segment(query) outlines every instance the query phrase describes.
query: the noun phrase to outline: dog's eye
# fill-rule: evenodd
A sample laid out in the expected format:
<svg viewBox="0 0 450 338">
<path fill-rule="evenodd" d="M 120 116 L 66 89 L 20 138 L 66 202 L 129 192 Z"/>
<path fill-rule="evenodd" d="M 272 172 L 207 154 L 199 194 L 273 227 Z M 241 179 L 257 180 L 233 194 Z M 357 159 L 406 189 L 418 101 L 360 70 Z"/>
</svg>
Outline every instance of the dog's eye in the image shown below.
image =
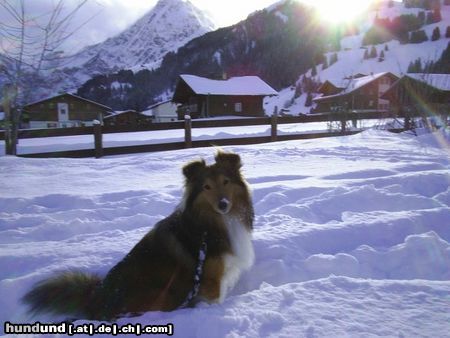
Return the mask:
<svg viewBox="0 0 450 338">
<path fill-rule="evenodd" d="M 206 190 L 210 190 L 211 189 L 210 185 L 206 184 L 205 184 L 203 188 Z"/>
<path fill-rule="evenodd" d="M 226 185 L 229 183 L 229 179 L 224 179 L 223 184 Z"/>
</svg>

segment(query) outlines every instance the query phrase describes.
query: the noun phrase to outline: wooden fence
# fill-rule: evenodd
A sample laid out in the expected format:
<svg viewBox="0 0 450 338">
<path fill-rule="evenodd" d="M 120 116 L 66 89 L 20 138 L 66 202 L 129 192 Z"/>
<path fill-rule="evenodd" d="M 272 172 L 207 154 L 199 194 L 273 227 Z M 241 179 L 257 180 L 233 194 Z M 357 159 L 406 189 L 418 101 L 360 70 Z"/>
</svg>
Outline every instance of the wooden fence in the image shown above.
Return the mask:
<svg viewBox="0 0 450 338">
<path fill-rule="evenodd" d="M 346 130 L 346 121 L 388 118 L 393 118 L 388 113 L 375 111 L 360 113 L 354 112 L 343 115 L 317 114 L 295 116 L 277 116 L 276 114 L 271 117 L 251 118 L 220 120 L 188 120 L 166 123 L 156 123 L 145 126 L 131 127 L 104 126 L 97 124 L 91 127 L 64 128 L 52 129 L 27 129 L 19 131 L 19 139 L 63 136 L 94 135 L 94 149 L 89 149 L 47 152 L 43 153 L 19 154 L 20 157 L 50 158 L 61 157 L 77 158 L 90 157 L 98 158 L 103 156 L 162 151 L 176 150 L 186 148 L 192 148 L 213 146 L 245 145 L 280 141 L 306 139 L 350 135 L 358 133 L 362 130 Z M 110 147 L 103 147 L 103 134 L 171 130 L 184 129 L 184 141 L 177 142 Z M 270 126 L 270 136 L 258 136 L 203 140 L 192 140 L 192 129 L 203 128 L 232 127 L 261 126 Z M 338 131 L 310 132 L 282 135 L 278 135 L 278 124 L 293 124 L 319 122 L 339 121 L 341 126 Z M 0 140 L 4 140 L 4 132 L 0 132 Z M 397 132 L 401 129 L 392 131 Z"/>
</svg>

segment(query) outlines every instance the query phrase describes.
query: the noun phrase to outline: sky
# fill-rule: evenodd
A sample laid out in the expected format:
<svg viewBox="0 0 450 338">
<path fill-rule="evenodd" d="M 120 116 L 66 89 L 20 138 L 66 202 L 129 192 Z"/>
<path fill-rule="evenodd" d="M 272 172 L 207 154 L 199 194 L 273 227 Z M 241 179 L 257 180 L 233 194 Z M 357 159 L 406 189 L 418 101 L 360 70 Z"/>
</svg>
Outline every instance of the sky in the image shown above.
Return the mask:
<svg viewBox="0 0 450 338">
<path fill-rule="evenodd" d="M 71 53 L 86 45 L 97 43 L 118 34 L 146 13 L 156 4 L 157 0 L 89 0 L 78 13 L 77 22 L 82 22 L 89 20 L 72 39 L 71 48 Z M 191 0 L 192 3 L 209 14 L 218 27 L 228 26 L 246 18 L 252 12 L 268 7 L 278 0 L 233 0 L 223 1 L 201 0 Z M 350 13 L 349 8 L 361 9 L 371 0 L 299 0 L 318 6 L 326 19 L 331 21 L 344 18 Z M 38 14 L 45 12 L 56 0 L 25 0 L 29 13 Z M 64 4 L 68 10 L 82 0 L 64 0 Z M 0 8 L 0 21 L 4 21 L 4 14 Z"/>
</svg>

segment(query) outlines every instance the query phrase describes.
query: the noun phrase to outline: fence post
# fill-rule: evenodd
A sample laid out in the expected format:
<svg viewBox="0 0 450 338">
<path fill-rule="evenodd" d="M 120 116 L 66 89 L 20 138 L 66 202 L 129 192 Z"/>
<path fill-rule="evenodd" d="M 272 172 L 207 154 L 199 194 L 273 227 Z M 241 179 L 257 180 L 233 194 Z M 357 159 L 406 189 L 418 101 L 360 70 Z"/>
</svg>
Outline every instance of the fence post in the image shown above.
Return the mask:
<svg viewBox="0 0 450 338">
<path fill-rule="evenodd" d="M 344 109 L 341 113 L 340 119 L 341 127 L 341 133 L 346 133 L 346 125 L 348 118 L 348 112 L 346 109 L 344 112 Z"/>
<path fill-rule="evenodd" d="M 185 148 L 192 148 L 192 122 L 191 117 L 190 115 L 186 115 L 184 116 L 185 122 L 185 144 Z"/>
<path fill-rule="evenodd" d="M 273 142 L 277 141 L 277 128 L 278 112 L 278 108 L 279 107 L 275 106 L 273 114 L 271 118 L 271 142 Z"/>
<path fill-rule="evenodd" d="M 99 120 L 94 120 L 93 123 L 94 138 L 95 150 L 95 158 L 99 158 L 103 156 L 102 136 L 102 126 Z"/>
<path fill-rule="evenodd" d="M 3 89 L 3 93 L 4 100 L 3 105 L 5 113 L 4 119 L 5 123 L 5 155 L 17 155 L 17 130 L 19 126 L 15 123 L 17 119 L 16 118 L 17 110 L 13 107 L 13 103 L 17 95 L 15 90 L 13 86 L 9 85 L 5 85 Z"/>
</svg>

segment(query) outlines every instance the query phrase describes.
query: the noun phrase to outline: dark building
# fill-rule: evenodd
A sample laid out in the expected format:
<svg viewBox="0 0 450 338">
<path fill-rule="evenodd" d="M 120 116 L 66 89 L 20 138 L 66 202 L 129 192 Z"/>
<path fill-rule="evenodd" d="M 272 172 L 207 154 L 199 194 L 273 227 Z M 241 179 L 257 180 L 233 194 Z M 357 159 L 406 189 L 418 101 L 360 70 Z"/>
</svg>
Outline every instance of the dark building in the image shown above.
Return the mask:
<svg viewBox="0 0 450 338">
<path fill-rule="evenodd" d="M 104 117 L 103 120 L 105 126 L 123 126 L 136 127 L 142 125 L 147 125 L 153 122 L 151 118 L 133 110 L 127 110 L 125 111 L 117 111 L 109 115 Z"/>
<path fill-rule="evenodd" d="M 357 76 L 336 81 L 328 80 L 323 83 L 319 89 L 322 96 L 314 98 L 313 101 L 317 105 L 313 112 L 319 113 L 342 111 L 385 111 L 389 110 L 389 101 L 381 98 L 381 95 L 388 90 L 393 83 L 399 78 L 390 72 L 381 73 L 364 76 L 360 74 Z"/>
<path fill-rule="evenodd" d="M 255 117 L 264 115 L 263 100 L 265 96 L 271 96 L 279 94 L 276 91 L 258 77 L 254 76 L 235 77 L 227 80 L 214 80 L 191 75 L 180 75 L 176 87 L 172 101 L 181 104 L 177 110 L 178 118 L 183 120 L 185 115 L 189 115 L 193 118 L 205 117 L 224 116 L 230 115 Z"/>
<path fill-rule="evenodd" d="M 428 74 L 415 73 L 411 74 L 406 74 L 393 84 L 381 97 L 390 101 L 392 106 L 392 110 L 397 114 L 407 117 L 420 116 L 425 118 L 430 117 L 439 119 L 439 123 L 443 125 L 448 123 L 450 108 L 450 74 Z"/>
<path fill-rule="evenodd" d="M 63 128 L 68 127 L 91 126 L 94 119 L 103 122 L 103 117 L 113 113 L 111 108 L 98 103 L 69 93 L 59 95 L 41 100 L 24 106 L 23 111 L 23 117 L 28 123 L 30 128 Z"/>
</svg>

